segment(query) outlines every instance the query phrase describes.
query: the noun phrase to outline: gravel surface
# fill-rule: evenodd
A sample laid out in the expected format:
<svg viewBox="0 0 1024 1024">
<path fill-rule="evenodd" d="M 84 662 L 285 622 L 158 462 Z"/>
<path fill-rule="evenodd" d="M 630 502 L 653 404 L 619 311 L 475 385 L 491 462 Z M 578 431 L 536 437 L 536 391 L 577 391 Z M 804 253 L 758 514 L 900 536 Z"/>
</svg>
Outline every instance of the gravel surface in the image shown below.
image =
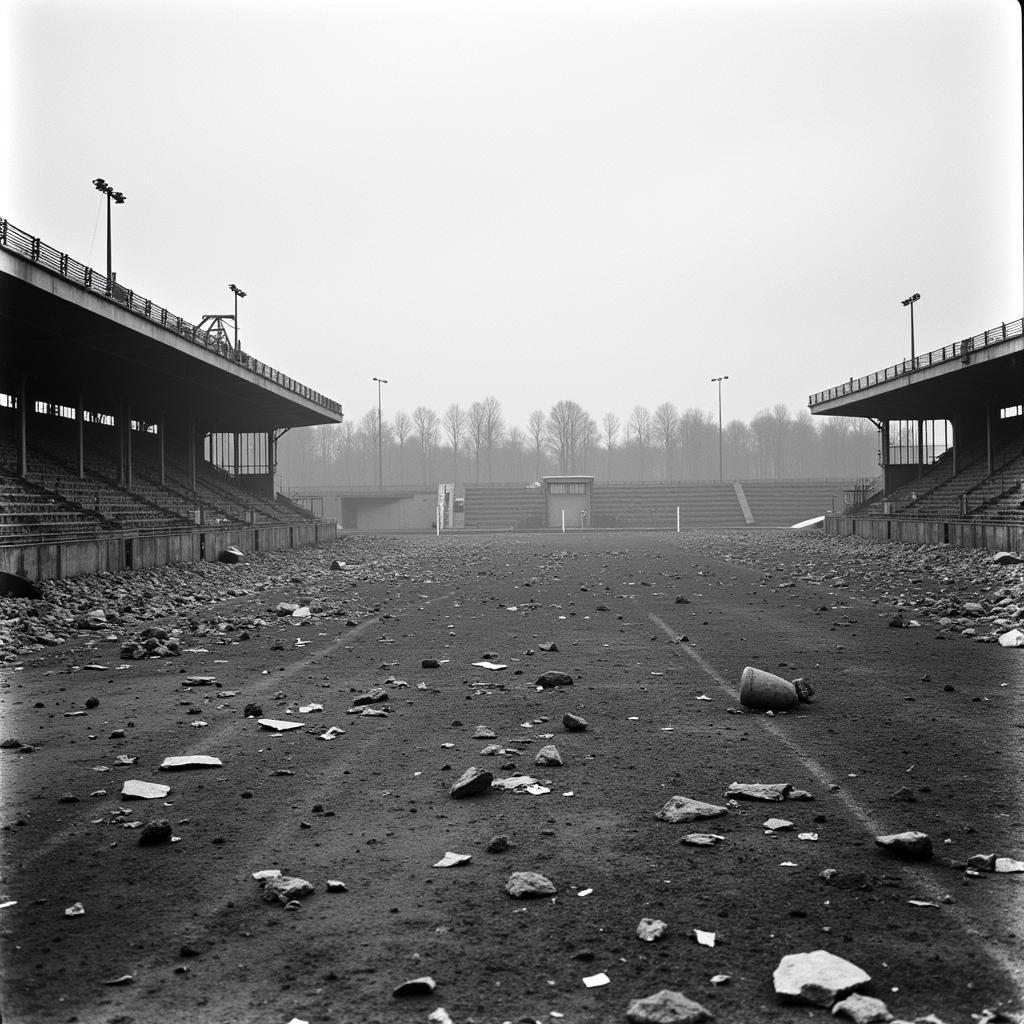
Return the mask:
<svg viewBox="0 0 1024 1024">
<path fill-rule="evenodd" d="M 823 949 L 871 976 L 859 989 L 901 1020 L 1019 1022 L 1024 1005 L 1024 874 L 1011 871 L 1024 856 L 1024 651 L 999 644 L 1023 618 L 1024 572 L 983 552 L 873 545 L 808 532 L 351 537 L 318 548 L 254 555 L 238 565 L 188 565 L 43 583 L 41 601 L 0 598 L 3 1021 L 8 1022 L 382 1022 L 619 1021 L 693 1004 L 719 1021 L 829 1020 L 828 1009 L 784 1004 L 772 983 L 782 959 Z M 790 713 L 751 712 L 739 703 L 739 677 L 747 664 L 811 686 L 813 698 Z M 727 810 L 704 821 L 658 820 L 674 796 Z M 454 799 L 451 789 L 471 768 L 495 781 Z M 127 781 L 170 787 L 152 800 L 122 798 Z M 730 798 L 756 782 L 781 802 Z M 881 847 L 877 837 L 917 834 L 919 838 Z M 660 924 L 652 940 L 637 934 L 643 920 Z M 537 685 L 546 672 L 563 674 L 557 685 Z"/>
</svg>

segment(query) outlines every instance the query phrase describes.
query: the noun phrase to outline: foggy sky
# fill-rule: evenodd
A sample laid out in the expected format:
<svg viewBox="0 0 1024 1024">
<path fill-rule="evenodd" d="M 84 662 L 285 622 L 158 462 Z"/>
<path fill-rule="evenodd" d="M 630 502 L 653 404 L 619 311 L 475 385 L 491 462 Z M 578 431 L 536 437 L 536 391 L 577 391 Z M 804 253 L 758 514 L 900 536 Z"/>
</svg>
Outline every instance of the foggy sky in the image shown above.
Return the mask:
<svg viewBox="0 0 1024 1024">
<path fill-rule="evenodd" d="M 377 403 L 373 376 L 385 376 L 384 415 L 497 396 L 513 424 L 563 398 L 579 401 L 595 418 L 663 402 L 718 411 L 714 377 L 725 373 L 724 417 L 745 419 L 781 401 L 798 413 L 810 393 L 909 356 L 909 317 L 899 301 L 916 291 L 917 351 L 939 347 L 1022 315 L 1021 8 L 1012 0 L 509 0 L 321 3 L 9 0 L 2 6 L 5 90 L 0 216 L 102 271 L 105 266 L 105 201 L 90 182 L 102 176 L 128 197 L 113 213 L 114 268 L 121 283 L 196 323 L 203 314 L 231 312 L 231 281 L 248 292 L 240 307 L 241 344 L 256 357 L 341 402 L 353 420 Z"/>
</svg>

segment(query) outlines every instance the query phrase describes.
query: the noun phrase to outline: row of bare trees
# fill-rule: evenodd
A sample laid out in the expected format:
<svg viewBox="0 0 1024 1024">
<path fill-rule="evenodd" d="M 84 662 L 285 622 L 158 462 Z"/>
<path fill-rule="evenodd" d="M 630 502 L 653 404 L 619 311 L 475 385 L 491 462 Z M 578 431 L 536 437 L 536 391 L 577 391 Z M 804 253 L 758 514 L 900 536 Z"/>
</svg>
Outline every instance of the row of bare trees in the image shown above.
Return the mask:
<svg viewBox="0 0 1024 1024">
<path fill-rule="evenodd" d="M 421 485 L 445 481 L 458 484 L 526 483 L 554 474 L 587 474 L 603 480 L 654 482 L 684 480 L 756 479 L 873 477 L 878 471 L 878 435 L 868 421 L 839 418 L 812 419 L 805 410 L 793 417 L 785 404 L 762 410 L 748 423 L 734 419 L 720 428 L 711 413 L 693 408 L 680 411 L 669 401 L 652 410 L 638 404 L 624 421 L 609 411 L 597 422 L 578 402 L 561 399 L 547 412 L 534 410 L 523 427 L 507 424 L 498 398 L 489 396 L 466 407 L 453 403 L 441 414 L 426 406 L 417 406 L 410 415 L 400 410 L 378 427 L 378 409 L 372 408 L 355 422 L 292 430 L 279 442 L 278 475 L 285 486 L 376 486 L 379 455 L 382 459 L 384 486 Z"/>
</svg>

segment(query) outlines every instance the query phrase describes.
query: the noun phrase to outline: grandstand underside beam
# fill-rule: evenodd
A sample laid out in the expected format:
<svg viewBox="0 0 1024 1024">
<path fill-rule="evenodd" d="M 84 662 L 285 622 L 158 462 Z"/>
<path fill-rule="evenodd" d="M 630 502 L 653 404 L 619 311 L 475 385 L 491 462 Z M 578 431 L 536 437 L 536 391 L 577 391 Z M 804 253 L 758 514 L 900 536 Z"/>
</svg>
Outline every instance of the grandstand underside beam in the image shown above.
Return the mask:
<svg viewBox="0 0 1024 1024">
<path fill-rule="evenodd" d="M 0 249 L 0 386 L 7 394 L 18 395 L 27 381 L 28 398 L 76 408 L 82 400 L 88 409 L 116 414 L 127 401 L 133 418 L 156 424 L 165 415 L 179 421 L 194 423 L 201 433 L 270 431 L 294 426 L 341 422 L 341 413 L 186 337 L 131 312 L 105 296 L 91 292 L 12 253 Z"/>
</svg>

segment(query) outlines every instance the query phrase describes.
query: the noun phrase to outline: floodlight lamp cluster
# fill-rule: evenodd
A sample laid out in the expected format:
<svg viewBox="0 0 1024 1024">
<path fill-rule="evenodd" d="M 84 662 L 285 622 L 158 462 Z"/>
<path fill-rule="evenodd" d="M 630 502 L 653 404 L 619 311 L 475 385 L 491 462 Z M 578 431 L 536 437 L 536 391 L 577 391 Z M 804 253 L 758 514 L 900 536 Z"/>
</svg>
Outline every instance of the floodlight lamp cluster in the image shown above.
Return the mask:
<svg viewBox="0 0 1024 1024">
<path fill-rule="evenodd" d="M 99 191 L 105 194 L 117 204 L 123 204 L 126 198 L 124 194 L 119 191 L 115 191 L 103 178 L 95 178 L 92 183 Z"/>
<path fill-rule="evenodd" d="M 240 298 L 245 298 L 247 293 L 240 289 L 233 283 L 229 285 L 230 290 L 234 293 Z"/>
<path fill-rule="evenodd" d="M 910 305 L 915 302 L 921 298 L 920 294 L 916 293 L 906 299 L 901 300 L 902 305 L 906 306 Z"/>
</svg>

